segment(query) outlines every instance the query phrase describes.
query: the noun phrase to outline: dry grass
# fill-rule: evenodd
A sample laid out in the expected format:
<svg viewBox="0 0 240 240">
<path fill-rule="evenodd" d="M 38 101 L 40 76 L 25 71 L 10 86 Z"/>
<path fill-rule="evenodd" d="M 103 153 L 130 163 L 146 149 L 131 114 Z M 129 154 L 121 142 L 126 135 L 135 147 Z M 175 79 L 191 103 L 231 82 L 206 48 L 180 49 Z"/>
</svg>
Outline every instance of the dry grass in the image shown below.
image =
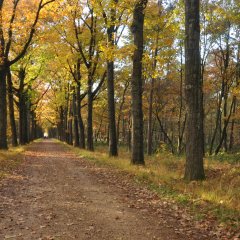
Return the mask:
<svg viewBox="0 0 240 240">
<path fill-rule="evenodd" d="M 119 158 L 109 158 L 107 146 L 97 146 L 95 152 L 91 152 L 83 150 L 75 149 L 74 151 L 83 157 L 93 161 L 99 165 L 110 166 L 130 173 L 134 175 L 136 180 L 147 183 L 150 187 L 159 193 L 163 197 L 170 198 L 182 204 L 191 205 L 195 209 L 204 206 L 205 211 L 212 213 L 222 222 L 226 222 L 238 226 L 240 219 L 239 215 L 240 211 L 240 168 L 239 163 L 235 162 L 220 161 L 212 159 L 205 159 L 206 179 L 205 181 L 187 183 L 183 180 L 184 166 L 184 158 L 177 157 L 167 152 L 160 153 L 151 157 L 146 157 L 146 167 L 134 166 L 129 163 L 130 155 L 125 148 L 120 148 Z"/>
<path fill-rule="evenodd" d="M 22 157 L 21 153 L 23 153 L 24 149 L 23 147 L 18 147 L 14 148 L 11 148 L 7 151 L 0 150 L 0 180 L 10 174 L 22 161 Z"/>
</svg>

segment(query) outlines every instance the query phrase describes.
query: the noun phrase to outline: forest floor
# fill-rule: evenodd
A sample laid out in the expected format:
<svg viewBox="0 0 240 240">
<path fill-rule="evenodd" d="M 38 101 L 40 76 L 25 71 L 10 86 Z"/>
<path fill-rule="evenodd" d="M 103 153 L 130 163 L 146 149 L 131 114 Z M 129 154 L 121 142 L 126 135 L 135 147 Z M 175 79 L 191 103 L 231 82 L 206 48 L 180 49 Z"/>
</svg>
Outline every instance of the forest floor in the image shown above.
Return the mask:
<svg viewBox="0 0 240 240">
<path fill-rule="evenodd" d="M 180 208 L 177 204 L 162 199 L 155 193 L 147 189 L 145 185 L 135 182 L 129 174 L 118 170 L 99 166 L 79 156 L 66 146 L 51 140 L 36 142 L 28 146 L 24 154 L 24 161 L 14 173 L 3 179 L 0 183 L 0 239 L 18 239 L 35 240 L 59 239 L 68 240 L 72 239 L 121 240 L 145 240 L 155 239 L 164 240 L 190 240 L 239 239 L 237 235 L 231 236 L 218 231 L 208 219 L 199 221 L 195 220 L 184 208 Z"/>
</svg>

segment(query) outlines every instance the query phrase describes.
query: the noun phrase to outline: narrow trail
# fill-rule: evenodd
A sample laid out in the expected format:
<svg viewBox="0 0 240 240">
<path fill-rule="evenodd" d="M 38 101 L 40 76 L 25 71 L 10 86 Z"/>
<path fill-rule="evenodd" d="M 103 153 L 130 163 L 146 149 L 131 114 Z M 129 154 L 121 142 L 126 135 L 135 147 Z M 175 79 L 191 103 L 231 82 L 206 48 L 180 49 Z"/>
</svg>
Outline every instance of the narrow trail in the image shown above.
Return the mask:
<svg viewBox="0 0 240 240">
<path fill-rule="evenodd" d="M 25 160 L 19 170 L 11 177 L 0 183 L 0 239 L 22 239 L 26 240 L 55 239 L 71 240 L 69 239 L 114 240 L 148 240 L 153 239 L 166 240 L 193 240 L 216 239 L 198 229 L 191 230 L 191 222 L 188 229 L 181 231 L 180 219 L 167 210 L 167 208 L 157 210 L 148 207 L 148 202 L 138 203 L 138 199 L 133 192 L 140 191 L 144 194 L 143 190 L 139 189 L 132 183 L 127 183 L 122 176 L 104 172 L 96 166 L 90 164 L 85 160 L 77 156 L 66 147 L 49 139 L 29 146 L 25 154 Z M 152 201 L 157 196 L 150 196 L 148 201 Z M 135 206 L 135 202 L 139 204 Z"/>
</svg>

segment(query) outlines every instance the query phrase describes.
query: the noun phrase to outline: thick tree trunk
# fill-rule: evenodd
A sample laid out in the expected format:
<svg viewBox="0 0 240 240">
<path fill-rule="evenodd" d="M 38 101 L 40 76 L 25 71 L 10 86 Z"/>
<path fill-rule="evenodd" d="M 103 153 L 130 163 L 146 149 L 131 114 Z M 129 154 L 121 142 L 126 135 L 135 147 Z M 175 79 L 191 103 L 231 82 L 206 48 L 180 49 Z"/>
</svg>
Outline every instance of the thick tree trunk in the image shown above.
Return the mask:
<svg viewBox="0 0 240 240">
<path fill-rule="evenodd" d="M 12 81 L 10 69 L 8 69 L 7 74 L 8 92 L 8 99 L 9 115 L 11 130 L 12 136 L 12 146 L 14 146 L 14 147 L 18 145 L 17 134 L 16 124 L 15 120 L 14 105 L 13 92 Z"/>
<path fill-rule="evenodd" d="M 199 10 L 200 0 L 185 0 L 185 31 L 186 35 L 185 44 L 185 55 L 186 59 L 185 68 L 186 66 L 185 75 L 185 86 L 186 102 L 187 112 L 186 135 L 186 161 L 185 174 L 184 178 L 189 181 L 194 180 L 201 180 L 205 178 L 203 163 L 203 123 L 202 125 L 203 117 L 201 112 L 202 104 L 201 72 L 200 61 L 201 63 L 200 54 L 200 49 L 199 45 L 200 37 Z"/>
<path fill-rule="evenodd" d="M 7 107 L 6 96 L 7 92 L 6 79 L 6 70 L 5 66 L 1 65 L 0 66 L 0 149 L 8 149 L 7 138 Z"/>
<path fill-rule="evenodd" d="M 112 62 L 108 62 L 107 65 L 107 76 L 108 96 L 108 109 L 109 129 L 109 156 L 116 156 L 118 155 L 117 140 L 116 129 L 115 110 L 114 88 L 114 63 Z"/>
<path fill-rule="evenodd" d="M 147 0 L 141 0 L 136 3 L 134 10 L 133 18 L 133 22 L 131 28 L 134 38 L 134 43 L 136 47 L 133 57 L 133 68 L 131 85 L 132 89 L 131 88 L 132 102 L 132 153 L 131 162 L 134 164 L 144 164 L 144 154 L 143 131 L 143 121 L 142 98 L 142 91 L 143 93 L 142 84 L 143 83 L 142 76 L 142 68 L 143 46 L 143 39 L 144 17 L 144 10 L 147 4 Z"/>
<path fill-rule="evenodd" d="M 115 101 L 114 96 L 115 98 L 114 89 L 114 62 L 110 60 L 110 61 L 107 62 L 107 83 L 108 103 L 108 110 L 109 130 L 109 156 L 117 156 L 118 154 L 117 139 L 116 129 L 115 108 Z M 108 27 L 107 31 L 109 48 L 114 46 L 114 36 L 115 26 L 116 14 L 116 10 L 112 6 L 111 13 L 111 23 L 110 27 Z M 114 2 L 117 3 L 117 1 Z"/>
<path fill-rule="evenodd" d="M 19 143 L 22 145 L 24 145 L 28 143 L 29 142 L 28 135 L 29 137 L 28 130 L 28 110 L 27 101 L 27 97 L 25 92 L 21 93 L 20 92 L 19 105 Z"/>
<path fill-rule="evenodd" d="M 22 145 L 24 145 L 28 143 L 29 142 L 28 137 L 28 103 L 27 105 L 28 98 L 27 93 L 24 89 L 25 70 L 21 68 L 19 71 L 19 82 L 20 80 L 19 89 L 19 143 Z"/>
</svg>

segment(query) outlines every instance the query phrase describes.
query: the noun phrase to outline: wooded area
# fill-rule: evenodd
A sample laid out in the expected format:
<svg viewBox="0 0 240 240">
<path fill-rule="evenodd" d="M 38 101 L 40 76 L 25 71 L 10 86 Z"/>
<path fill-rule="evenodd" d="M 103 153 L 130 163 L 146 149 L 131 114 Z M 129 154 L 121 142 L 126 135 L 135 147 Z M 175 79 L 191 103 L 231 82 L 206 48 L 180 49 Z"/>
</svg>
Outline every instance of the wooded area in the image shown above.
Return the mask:
<svg viewBox="0 0 240 240">
<path fill-rule="evenodd" d="M 239 151 L 240 145 L 239 125 L 240 121 L 239 98 L 240 58 L 240 2 L 236 0 L 174 0 L 170 1 L 140 0 L 133 1 L 125 0 L 82 0 L 44 0 L 18 0 L 8 1 L 0 0 L 0 149 L 7 149 L 9 144 L 13 146 L 22 145 L 41 137 L 47 132 L 49 137 L 58 139 L 76 147 L 93 151 L 95 143 L 109 143 L 109 156 L 118 157 L 118 146 L 126 145 L 131 153 L 131 163 L 145 165 L 144 154 L 150 155 L 163 150 L 178 155 L 186 155 L 185 180 L 201 180 L 205 178 L 203 159 L 204 155 L 216 155 L 222 152 L 235 153 Z"/>
</svg>

